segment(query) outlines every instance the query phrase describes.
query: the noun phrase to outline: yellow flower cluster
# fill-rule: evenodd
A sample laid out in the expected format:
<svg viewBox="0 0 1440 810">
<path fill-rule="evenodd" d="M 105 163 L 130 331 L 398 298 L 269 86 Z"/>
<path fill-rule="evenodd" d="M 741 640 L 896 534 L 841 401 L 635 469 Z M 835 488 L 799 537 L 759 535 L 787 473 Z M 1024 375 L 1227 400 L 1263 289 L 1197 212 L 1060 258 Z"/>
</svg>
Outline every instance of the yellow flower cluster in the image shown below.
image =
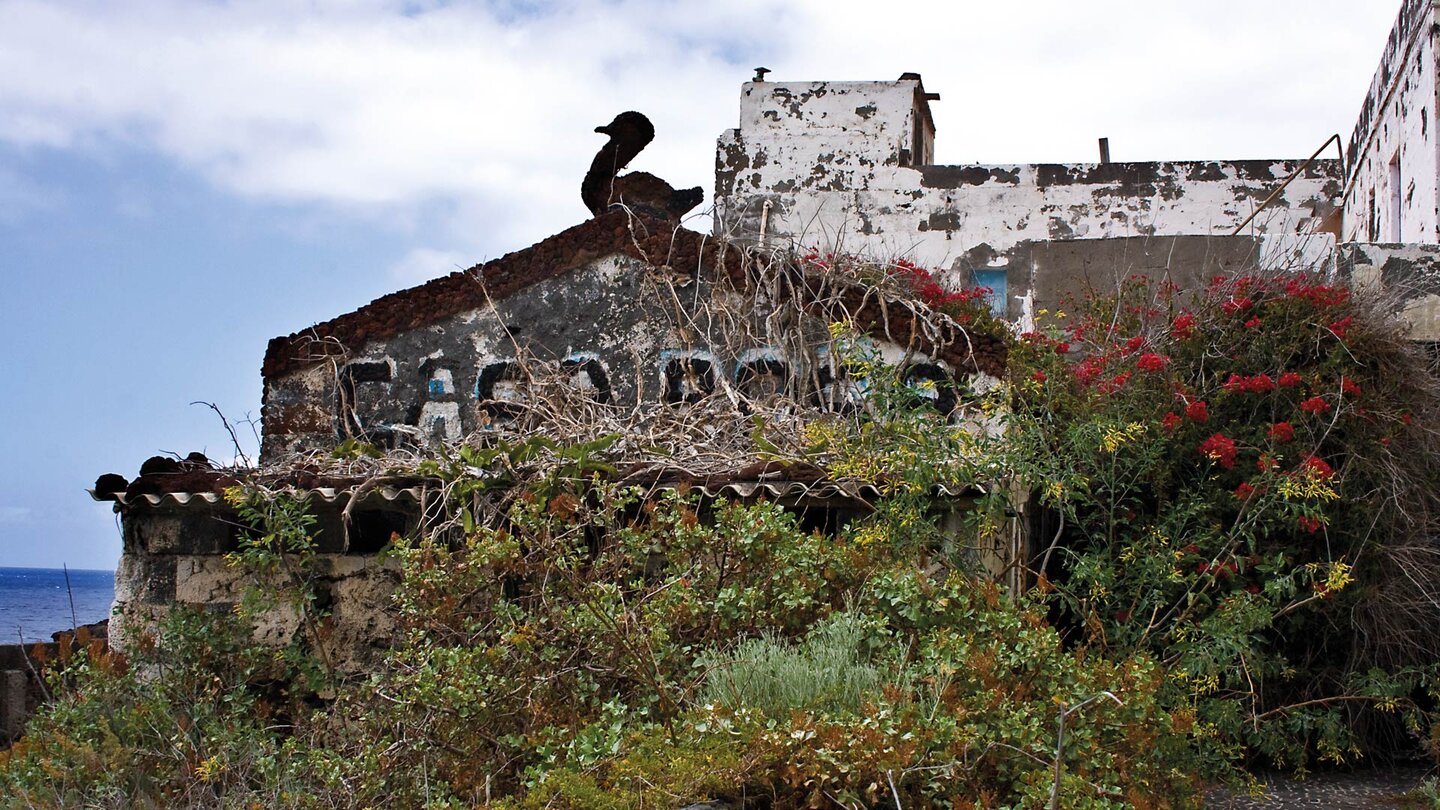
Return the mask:
<svg viewBox="0 0 1440 810">
<path fill-rule="evenodd" d="M 1338 592 L 1353 582 L 1352 567 L 1343 562 L 1336 561 L 1331 563 L 1326 575 L 1325 586 L 1329 592 Z"/>
<path fill-rule="evenodd" d="M 1312 500 L 1325 501 L 1338 499 L 1339 495 L 1323 478 L 1313 475 L 1294 475 L 1283 477 L 1276 486 L 1276 492 L 1287 500 Z"/>
<path fill-rule="evenodd" d="M 1102 450 L 1107 453 L 1113 453 L 1122 446 L 1143 436 L 1147 429 L 1142 423 L 1132 422 L 1125 425 L 1116 427 L 1107 427 L 1102 434 L 1100 444 Z"/>
<path fill-rule="evenodd" d="M 202 761 L 195 767 L 194 772 L 197 778 L 202 782 L 207 784 L 213 781 L 219 774 L 225 770 L 225 766 L 221 763 L 218 755 L 207 758 Z"/>
</svg>

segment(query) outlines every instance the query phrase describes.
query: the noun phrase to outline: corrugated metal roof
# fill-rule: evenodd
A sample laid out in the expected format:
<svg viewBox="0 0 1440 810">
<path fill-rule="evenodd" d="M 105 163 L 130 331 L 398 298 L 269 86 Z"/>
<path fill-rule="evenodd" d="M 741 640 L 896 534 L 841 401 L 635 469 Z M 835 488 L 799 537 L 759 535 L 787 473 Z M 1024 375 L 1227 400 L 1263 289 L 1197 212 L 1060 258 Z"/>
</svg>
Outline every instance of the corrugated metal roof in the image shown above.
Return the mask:
<svg viewBox="0 0 1440 810">
<path fill-rule="evenodd" d="M 829 499 L 838 498 L 868 502 L 884 497 L 882 491 L 872 483 L 843 481 L 829 482 L 751 481 L 747 482 L 730 482 L 716 485 L 690 484 L 690 488 L 697 490 L 707 497 L 729 496 L 744 499 L 763 497 L 777 499 L 798 498 Z M 223 501 L 223 496 L 213 492 L 186 493 L 178 492 L 129 496 L 121 492 L 110 496 L 99 496 L 93 489 L 87 491 L 95 501 L 114 502 L 122 506 L 185 506 L 192 503 L 215 504 Z M 377 487 L 366 492 L 364 498 L 377 496 L 387 502 L 403 500 L 419 503 L 425 489 L 421 487 L 396 488 L 392 487 Z M 326 503 L 345 502 L 358 488 L 313 488 L 302 493 Z M 940 486 L 931 493 L 937 497 L 958 498 L 983 494 L 982 487 L 952 488 Z M 681 484 L 658 484 L 658 488 L 675 488 Z"/>
</svg>

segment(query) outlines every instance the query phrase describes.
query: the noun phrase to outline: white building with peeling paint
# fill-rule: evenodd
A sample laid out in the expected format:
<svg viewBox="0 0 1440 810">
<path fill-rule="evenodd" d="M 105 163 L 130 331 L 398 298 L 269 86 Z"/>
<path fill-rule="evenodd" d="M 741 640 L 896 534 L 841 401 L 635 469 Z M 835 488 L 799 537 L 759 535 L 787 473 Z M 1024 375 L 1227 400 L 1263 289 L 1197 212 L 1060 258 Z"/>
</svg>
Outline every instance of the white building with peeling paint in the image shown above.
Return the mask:
<svg viewBox="0 0 1440 810">
<path fill-rule="evenodd" d="M 910 72 L 891 82 L 751 81 L 741 88 L 738 126 L 719 138 L 716 167 L 716 234 L 749 243 L 864 254 L 879 259 L 904 258 L 941 271 L 948 284 L 991 286 L 1006 317 L 1023 321 L 1027 311 L 1089 288 L 1105 289 L 1131 272 L 1168 277 L 1182 286 L 1221 273 L 1257 267 L 1346 273 L 1405 289 L 1417 339 L 1440 340 L 1433 316 L 1440 306 L 1440 169 L 1435 132 L 1440 101 L 1440 20 L 1436 0 L 1404 1 L 1346 150 L 1334 138 L 1313 155 L 1275 159 L 1071 164 L 934 165 L 936 133 L 929 106 L 941 98 Z"/>
</svg>

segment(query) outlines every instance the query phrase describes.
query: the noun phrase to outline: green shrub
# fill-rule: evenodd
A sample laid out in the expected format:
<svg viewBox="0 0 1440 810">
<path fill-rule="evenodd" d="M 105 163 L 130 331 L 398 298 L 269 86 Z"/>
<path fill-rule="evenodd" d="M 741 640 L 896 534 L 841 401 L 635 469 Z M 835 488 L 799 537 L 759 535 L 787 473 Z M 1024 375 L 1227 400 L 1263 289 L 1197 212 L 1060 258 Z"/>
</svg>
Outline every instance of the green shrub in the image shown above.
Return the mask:
<svg viewBox="0 0 1440 810">
<path fill-rule="evenodd" d="M 829 615 L 799 644 L 787 644 L 772 635 L 746 640 L 731 650 L 697 662 L 707 670 L 699 701 L 734 711 L 752 709 L 772 718 L 782 718 L 797 710 L 840 711 L 858 712 L 864 700 L 878 698 L 883 683 L 881 670 L 866 660 L 863 649 L 867 636 L 864 620 L 854 613 L 844 612 Z"/>
<path fill-rule="evenodd" d="M 1370 751 L 1395 750 L 1394 734 L 1425 735 L 1440 653 L 1433 627 L 1440 621 L 1440 481 L 1432 460 L 1440 449 L 1440 386 L 1420 348 L 1407 342 L 1371 301 L 1358 300 L 1348 289 L 1305 276 L 1223 278 L 1190 295 L 1134 277 L 1117 294 L 1076 302 L 1069 315 L 1042 313 L 1040 331 L 1027 335 L 1011 366 L 1018 399 L 1010 424 L 1016 472 L 1064 520 L 1033 561 L 1074 642 L 1116 657 L 1147 650 L 1169 669 L 1167 705 L 1192 711 L 1204 734 L 1218 749 L 1261 754 L 1276 764 L 1302 768 L 1315 757 L 1340 762 Z"/>
</svg>

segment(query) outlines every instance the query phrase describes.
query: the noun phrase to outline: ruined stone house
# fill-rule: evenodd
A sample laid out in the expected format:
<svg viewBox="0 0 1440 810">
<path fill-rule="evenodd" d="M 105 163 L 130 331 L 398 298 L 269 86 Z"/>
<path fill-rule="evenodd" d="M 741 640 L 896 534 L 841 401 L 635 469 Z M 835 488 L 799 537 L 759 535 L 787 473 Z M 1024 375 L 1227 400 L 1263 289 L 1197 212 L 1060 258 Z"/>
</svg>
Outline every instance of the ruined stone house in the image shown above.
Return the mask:
<svg viewBox="0 0 1440 810">
<path fill-rule="evenodd" d="M 320 477 L 301 460 L 353 438 L 388 448 L 431 447 L 504 426 L 524 414 L 542 376 L 603 406 L 678 410 L 715 395 L 737 404 L 780 396 L 798 408 L 838 407 L 847 395 L 843 364 L 828 350 L 826 326 L 840 308 L 870 333 L 875 348 L 948 412 L 969 392 L 1004 373 L 1002 344 L 929 324 L 896 302 L 854 290 L 820 288 L 778 257 L 808 247 L 908 260 L 935 270 L 944 285 L 991 287 L 994 312 L 1020 326 L 1062 296 L 1139 272 L 1188 282 L 1263 265 L 1341 273 L 1407 290 L 1404 306 L 1418 339 L 1436 340 L 1440 294 L 1440 167 L 1434 138 L 1439 95 L 1436 2 L 1406 0 L 1347 148 L 1306 158 L 1086 164 L 933 165 L 935 129 L 929 106 L 940 99 L 914 74 L 873 82 L 748 82 L 741 88 L 739 126 L 722 134 L 717 145 L 714 234 L 702 234 L 642 212 L 613 209 L 514 254 L 379 299 L 360 309 L 271 341 L 264 358 L 263 459 L 284 482 L 312 492 L 338 647 L 355 667 L 390 635 L 382 601 L 389 579 L 373 553 L 395 532 L 413 528 L 425 496 L 423 481 L 374 487 Z M 116 614 L 122 629 L 143 627 L 174 602 L 228 607 L 239 585 L 221 556 L 236 545 L 237 529 L 219 493 L 227 481 L 219 471 L 181 465 L 101 493 L 124 518 L 124 553 L 117 576 Z M 690 482 L 714 496 L 787 498 L 798 509 L 845 510 L 863 498 L 856 491 L 796 482 L 763 469 L 736 470 Z M 1023 553 L 1023 537 L 1006 535 L 983 562 L 999 572 Z M 283 615 L 264 631 L 280 642 L 296 629 Z M 724 317 L 696 302 L 733 301 Z"/>
</svg>

